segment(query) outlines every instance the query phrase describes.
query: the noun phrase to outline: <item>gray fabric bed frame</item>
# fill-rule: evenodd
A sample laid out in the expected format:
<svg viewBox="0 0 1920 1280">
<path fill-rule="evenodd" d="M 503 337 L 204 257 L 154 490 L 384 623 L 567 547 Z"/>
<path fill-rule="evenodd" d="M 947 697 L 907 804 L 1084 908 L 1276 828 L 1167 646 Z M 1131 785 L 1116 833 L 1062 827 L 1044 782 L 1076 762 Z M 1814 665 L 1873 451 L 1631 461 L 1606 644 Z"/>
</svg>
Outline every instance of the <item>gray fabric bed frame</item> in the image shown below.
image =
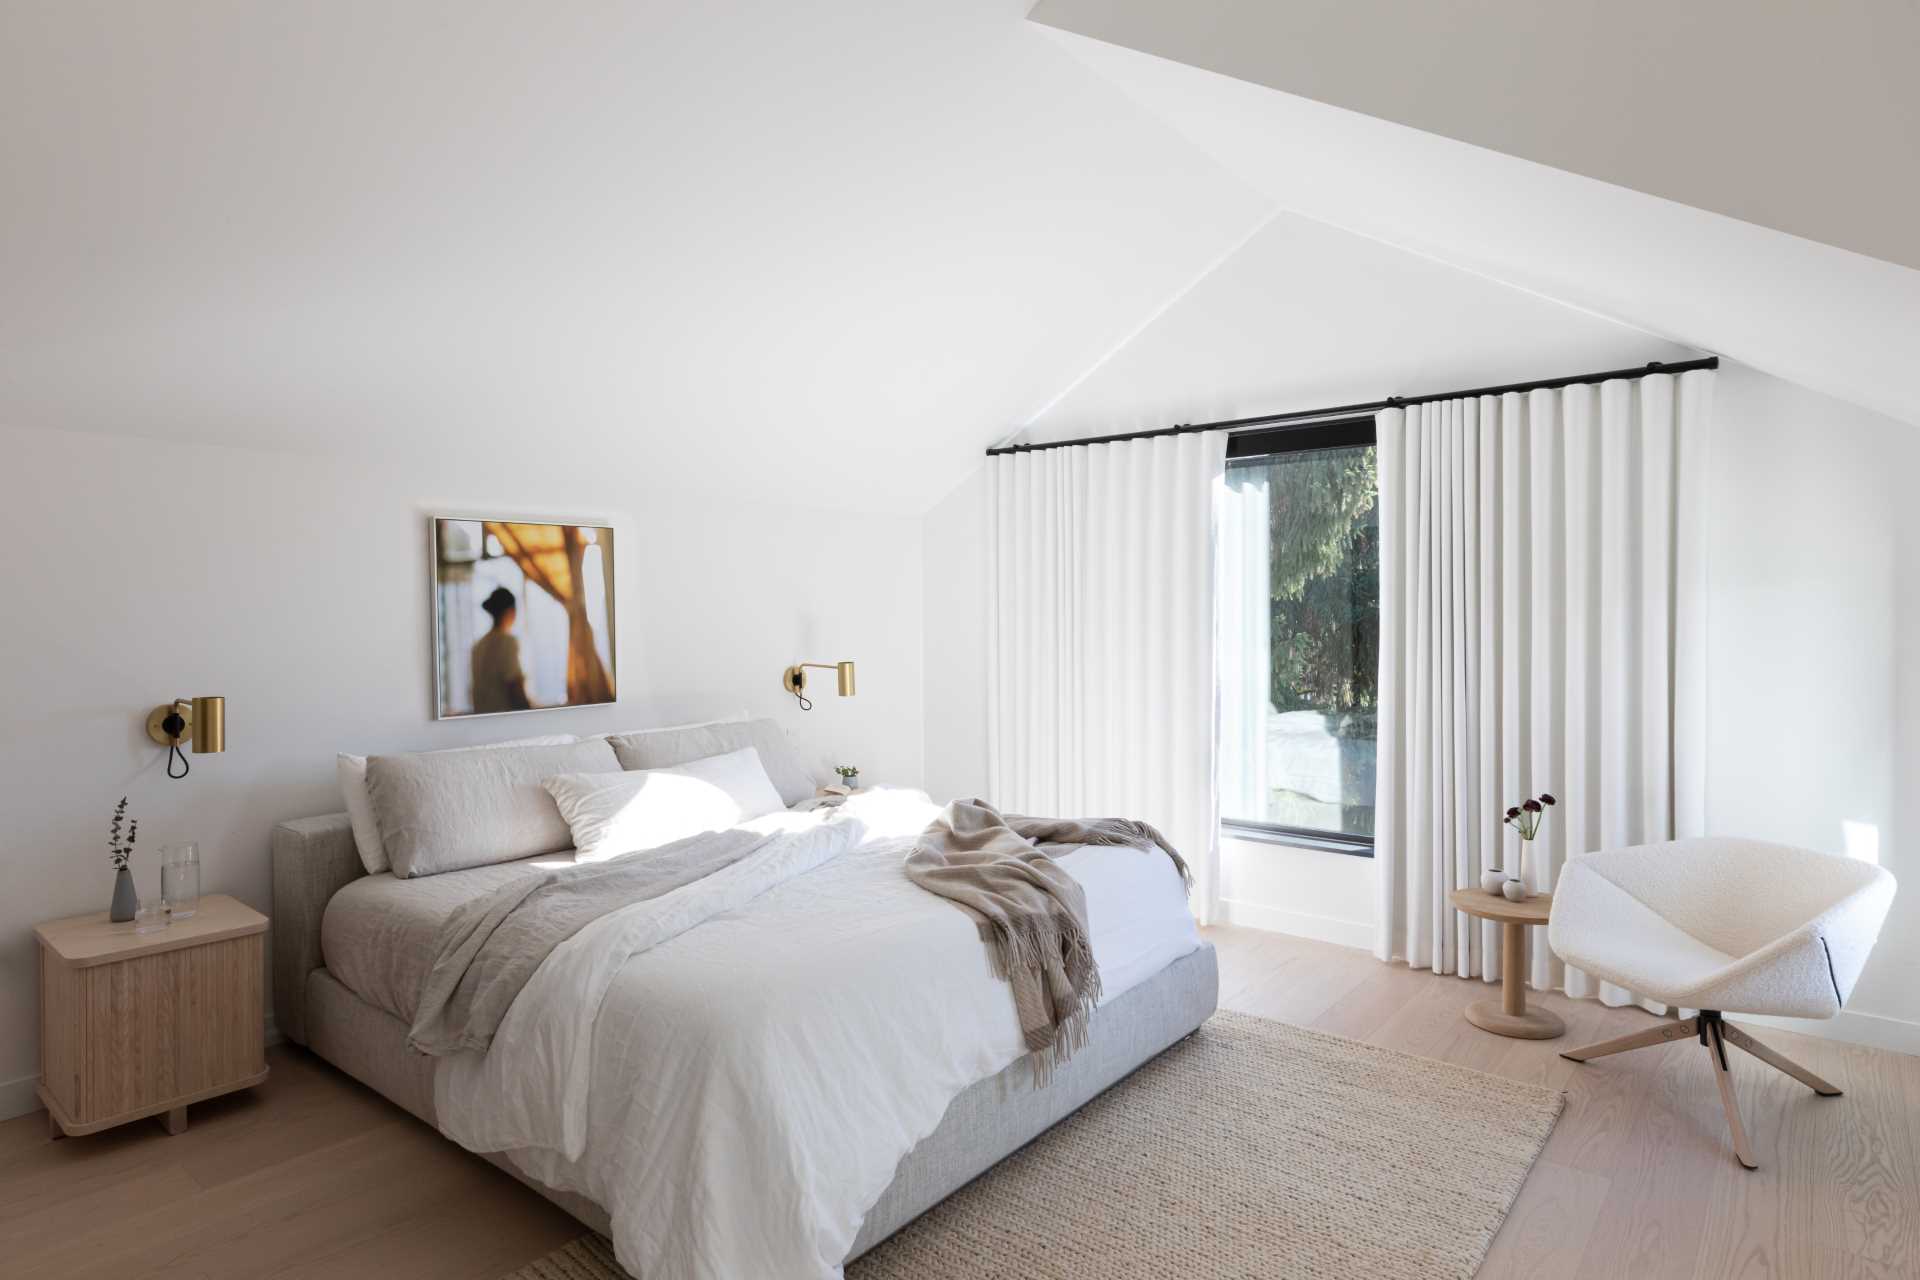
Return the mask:
<svg viewBox="0 0 1920 1280">
<path fill-rule="evenodd" d="M 846 1259 L 855 1259 L 1148 1060 L 1198 1028 L 1217 1007 L 1218 973 L 1214 949 L 1206 944 L 1094 1012 L 1087 1046 L 1054 1073 L 1048 1088 L 1035 1090 L 1024 1062 L 977 1083 L 954 1098 L 938 1127 L 903 1159 L 889 1185 L 869 1213 Z M 273 891 L 272 922 L 274 1009 L 279 1031 L 429 1124 L 435 1124 L 431 1060 L 406 1048 L 407 1025 L 357 996 L 326 971 L 320 944 L 322 914 L 333 893 L 364 874 L 346 813 L 282 822 L 272 834 Z M 544 1186 L 495 1153 L 487 1158 L 598 1232 L 608 1233 L 606 1211 L 586 1198 Z"/>
</svg>

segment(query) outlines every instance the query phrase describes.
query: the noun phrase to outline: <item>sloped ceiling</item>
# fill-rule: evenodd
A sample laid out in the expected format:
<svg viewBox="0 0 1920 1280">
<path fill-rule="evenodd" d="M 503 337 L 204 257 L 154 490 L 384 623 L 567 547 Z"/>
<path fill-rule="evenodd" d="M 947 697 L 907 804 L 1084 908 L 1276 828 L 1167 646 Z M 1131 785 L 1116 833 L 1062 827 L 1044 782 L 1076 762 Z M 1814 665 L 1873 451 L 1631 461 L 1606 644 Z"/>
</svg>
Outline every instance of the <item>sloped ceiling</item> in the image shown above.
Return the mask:
<svg viewBox="0 0 1920 1280">
<path fill-rule="evenodd" d="M 1636 327 L 1686 346 L 1716 352 L 1805 387 L 1920 424 L 1920 382 L 1911 377 L 1912 353 L 1920 348 L 1920 271 L 1066 31 L 1040 28 L 1228 168 L 1269 194 L 1281 208 Z"/>
<path fill-rule="evenodd" d="M 1039 0 L 1030 16 L 1041 23 L 1893 262 L 1920 269 L 1920 81 L 1912 65 L 1920 43 L 1920 5 L 1879 0 L 1755 3 L 1751 0 L 1488 0 L 1426 4 L 1394 0 L 1180 0 Z"/>
<path fill-rule="evenodd" d="M 625 0 L 352 0 L 301 6 L 242 0 L 0 0 L 0 427 L 84 430 L 389 460 L 497 456 L 528 470 L 533 504 L 581 466 L 631 475 L 636 488 L 701 488 L 876 511 L 922 512 L 978 462 L 980 447 L 1030 422 L 1041 435 L 1432 389 L 1426 367 L 1486 368 L 1489 381 L 1559 371 L 1575 351 L 1632 350 L 1628 364 L 1689 348 L 1713 350 L 1824 392 L 1920 421 L 1920 383 L 1904 376 L 1919 337 L 1919 272 L 1028 21 L 1026 0 L 717 0 L 703 5 Z"/>
<path fill-rule="evenodd" d="M 964 469 L 1270 215 L 1271 204 L 1037 34 L 1019 0 L 722 0 L 707 4 L 496 0 L 349 0 L 315 5 L 203 0 L 153 4 L 9 0 L 0 5 L 0 426 L 98 431 L 384 459 L 447 453 L 630 472 L 636 486 L 708 487 L 876 510 L 923 511 Z"/>
<path fill-rule="evenodd" d="M 1413 395 L 1690 358 L 1699 352 L 1619 324 L 1305 218 L 1283 213 L 1036 418 L 1023 440 L 1057 439 L 1361 402 L 1392 394 Z"/>
</svg>

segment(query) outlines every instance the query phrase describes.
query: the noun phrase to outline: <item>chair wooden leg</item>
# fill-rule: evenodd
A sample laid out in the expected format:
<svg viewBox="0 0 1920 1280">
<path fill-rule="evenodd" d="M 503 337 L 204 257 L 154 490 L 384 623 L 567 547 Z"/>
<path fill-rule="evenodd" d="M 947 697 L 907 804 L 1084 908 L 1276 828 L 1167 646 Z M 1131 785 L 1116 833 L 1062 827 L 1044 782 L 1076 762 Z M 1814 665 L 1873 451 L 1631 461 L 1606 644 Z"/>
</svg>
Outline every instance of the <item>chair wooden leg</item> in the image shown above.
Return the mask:
<svg viewBox="0 0 1920 1280">
<path fill-rule="evenodd" d="M 1747 1031 L 1733 1024 L 1721 1023 L 1725 1039 L 1765 1063 L 1805 1084 L 1822 1097 L 1842 1097 L 1842 1091 L 1824 1079 L 1754 1039 Z"/>
<path fill-rule="evenodd" d="M 1699 1020 L 1695 1017 L 1676 1021 L 1664 1022 L 1657 1026 L 1591 1045 L 1564 1052 L 1559 1056 L 1577 1062 L 1585 1062 L 1592 1059 L 1677 1040 L 1697 1037 Z"/>
<path fill-rule="evenodd" d="M 1731 1134 L 1735 1155 L 1741 1165 L 1748 1170 L 1758 1169 L 1739 1111 L 1732 1084 L 1726 1050 L 1726 1040 L 1722 1031 L 1723 1024 L 1717 1018 L 1707 1023 L 1708 1047 L 1723 1106 Z"/>
</svg>

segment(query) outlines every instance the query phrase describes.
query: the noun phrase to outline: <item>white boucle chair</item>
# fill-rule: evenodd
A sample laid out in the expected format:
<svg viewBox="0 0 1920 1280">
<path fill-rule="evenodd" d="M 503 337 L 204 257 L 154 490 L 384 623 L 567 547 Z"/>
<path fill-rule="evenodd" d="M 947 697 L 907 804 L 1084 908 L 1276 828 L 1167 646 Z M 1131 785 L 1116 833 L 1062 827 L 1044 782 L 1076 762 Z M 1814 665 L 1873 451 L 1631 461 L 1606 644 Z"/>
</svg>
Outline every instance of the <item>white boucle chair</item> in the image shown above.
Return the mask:
<svg viewBox="0 0 1920 1280">
<path fill-rule="evenodd" d="M 1825 1096 L 1839 1096 L 1840 1090 L 1722 1019 L 1729 1012 L 1828 1019 L 1839 1012 L 1866 962 L 1896 890 L 1893 876 L 1873 864 L 1797 848 L 1744 839 L 1711 836 L 1595 853 L 1569 861 L 1557 880 L 1548 928 L 1548 944 L 1566 964 L 1680 1010 L 1697 1009 L 1697 1014 L 1561 1055 L 1577 1062 L 1695 1036 L 1710 1052 L 1736 1155 L 1744 1168 L 1757 1168 L 1737 1109 L 1725 1048 L 1731 1043 Z"/>
</svg>

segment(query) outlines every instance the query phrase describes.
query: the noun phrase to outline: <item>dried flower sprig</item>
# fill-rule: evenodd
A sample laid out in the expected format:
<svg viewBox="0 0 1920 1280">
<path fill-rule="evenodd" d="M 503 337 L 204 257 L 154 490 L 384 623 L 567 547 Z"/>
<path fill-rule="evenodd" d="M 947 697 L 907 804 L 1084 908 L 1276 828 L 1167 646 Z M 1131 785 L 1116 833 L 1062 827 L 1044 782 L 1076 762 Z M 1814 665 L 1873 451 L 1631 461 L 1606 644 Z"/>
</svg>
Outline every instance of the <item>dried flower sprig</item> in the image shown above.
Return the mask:
<svg viewBox="0 0 1920 1280">
<path fill-rule="evenodd" d="M 835 773 L 844 779 L 849 780 L 857 776 L 859 769 L 856 765 L 838 765 L 833 768 Z"/>
<path fill-rule="evenodd" d="M 112 865 L 117 869 L 126 869 L 137 840 L 137 818 L 129 821 L 125 818 L 128 801 L 124 796 L 115 808 L 110 830 L 109 852 Z M 123 823 L 125 827 L 125 835 L 122 839 Z"/>
<path fill-rule="evenodd" d="M 1532 841 L 1537 835 L 1545 807 L 1557 805 L 1557 801 L 1551 794 L 1543 793 L 1536 798 L 1530 798 L 1515 806 L 1509 808 L 1504 815 L 1503 822 L 1514 827 L 1524 841 Z"/>
</svg>

